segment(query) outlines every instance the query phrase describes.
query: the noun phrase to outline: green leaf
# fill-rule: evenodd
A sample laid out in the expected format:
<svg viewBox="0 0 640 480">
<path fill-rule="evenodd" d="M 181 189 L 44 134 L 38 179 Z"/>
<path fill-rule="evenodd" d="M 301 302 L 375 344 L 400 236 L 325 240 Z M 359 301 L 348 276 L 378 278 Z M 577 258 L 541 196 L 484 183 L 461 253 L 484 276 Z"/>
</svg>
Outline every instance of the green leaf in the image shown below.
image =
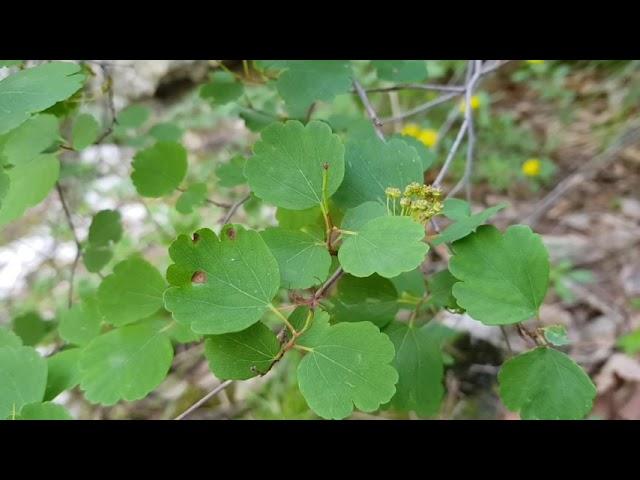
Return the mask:
<svg viewBox="0 0 640 480">
<path fill-rule="evenodd" d="M 269 125 L 277 121 L 277 117 L 274 113 L 273 115 L 264 112 L 260 112 L 248 109 L 242 109 L 238 116 L 243 119 L 245 124 L 246 128 L 254 132 L 259 132 Z"/>
<path fill-rule="evenodd" d="M 328 276 L 331 263 L 331 257 L 324 242 L 309 234 L 301 231 L 289 230 L 274 226 L 260 233 L 278 263 L 281 279 L 281 286 L 287 289 L 303 289 L 322 283 Z"/>
<path fill-rule="evenodd" d="M 552 348 L 540 347 L 510 359 L 504 363 L 498 375 L 501 399 L 510 410 L 520 412 L 522 419 L 581 419 L 591 410 L 596 391 L 594 384 L 582 369 L 568 356 Z"/>
<path fill-rule="evenodd" d="M 121 223 L 121 217 L 119 212 L 114 210 L 102 210 L 93 217 L 89 230 L 88 239 L 91 244 L 95 246 L 105 246 L 110 244 L 111 242 L 116 243 L 121 239 L 123 231 Z"/>
<path fill-rule="evenodd" d="M 25 346 L 34 346 L 41 342 L 44 338 L 54 327 L 54 323 L 43 320 L 37 312 L 29 312 L 15 318 L 13 321 L 13 330 L 22 340 Z"/>
<path fill-rule="evenodd" d="M 247 329 L 239 332 L 209 336 L 205 343 L 205 355 L 209 362 L 210 368 L 217 378 L 224 379 L 244 380 L 268 371 L 280 350 L 280 344 L 275 334 L 266 326 L 259 321 Z"/>
<path fill-rule="evenodd" d="M 58 332 L 62 339 L 71 344 L 82 346 L 87 344 L 94 338 L 99 335 L 102 321 L 102 316 L 98 308 L 97 298 L 93 295 L 82 300 L 82 302 L 74 304 L 71 309 L 65 310 L 59 313 L 60 323 L 59 322 Z"/>
<path fill-rule="evenodd" d="M 189 343 L 201 341 L 202 336 L 192 331 L 188 325 L 184 325 L 174 321 L 170 325 L 165 332 L 169 337 L 176 342 L 184 344 Z"/>
<path fill-rule="evenodd" d="M 27 161 L 10 169 L 6 173 L 8 177 L 8 188 L 0 207 L 0 227 L 18 218 L 28 209 L 38 204 L 45 199 L 54 186 L 59 177 L 60 167 L 59 161 L 54 155 L 36 155 Z M 34 176 L 34 172 L 39 173 Z"/>
<path fill-rule="evenodd" d="M 393 278 L 400 274 L 414 269 L 422 263 L 428 250 L 428 245 L 422 241 L 424 237 L 424 227 L 408 217 L 390 216 L 375 218 L 366 223 L 356 234 L 347 236 L 338 252 L 338 257 L 341 265 L 346 272 L 358 277 L 366 277 L 376 273 L 387 278 Z"/>
<path fill-rule="evenodd" d="M 387 216 L 387 211 L 385 206 L 377 202 L 366 202 L 358 206 L 350 209 L 346 211 L 341 224 L 341 229 L 352 231 L 359 231 L 366 223 L 375 218 Z"/>
<path fill-rule="evenodd" d="M 173 142 L 180 142 L 183 136 L 184 132 L 182 128 L 175 124 L 171 123 L 159 123 L 150 128 L 149 135 L 154 138 L 158 141 Z"/>
<path fill-rule="evenodd" d="M 90 245 L 83 251 L 83 261 L 87 270 L 88 271 L 94 273 L 100 272 L 111 260 L 113 257 L 113 252 L 110 247 L 104 246 L 96 246 Z"/>
<path fill-rule="evenodd" d="M 482 226 L 474 233 L 452 244 L 453 255 L 449 264 L 449 270 L 460 281 L 453 286 L 453 292 L 458 304 L 468 312 L 471 317 L 487 325 L 501 325 L 517 323 L 536 316 L 547 291 L 549 279 L 549 266 L 548 253 L 539 236 L 533 233 L 529 227 L 520 225 L 513 225 L 503 234 L 494 226 Z"/>
<path fill-rule="evenodd" d="M 117 116 L 117 123 L 120 127 L 129 128 L 137 128 L 143 125 L 148 119 L 152 111 L 147 107 L 140 105 L 131 105 L 120 112 Z"/>
<path fill-rule="evenodd" d="M 397 301 L 398 294 L 392 282 L 377 275 L 361 278 L 346 275 L 340 280 L 338 292 L 331 300 L 334 304 L 333 314 L 336 322 L 356 322 L 369 321 L 381 328 L 393 320 L 399 308 Z"/>
<path fill-rule="evenodd" d="M 223 105 L 235 100 L 243 94 L 243 85 L 236 81 L 235 77 L 229 72 L 223 71 L 219 71 L 212 74 L 210 78 L 210 82 L 202 86 L 200 90 L 200 96 L 214 105 Z"/>
<path fill-rule="evenodd" d="M 189 214 L 193 212 L 194 208 L 204 203 L 207 196 L 207 191 L 206 184 L 202 183 L 196 183 L 189 186 L 187 190 L 183 192 L 176 203 L 176 210 L 183 214 Z"/>
<path fill-rule="evenodd" d="M 173 351 L 170 339 L 159 330 L 157 322 L 144 322 L 140 324 L 121 327 L 95 338 L 85 347 L 80 356 L 81 388 L 85 393 L 85 397 L 89 402 L 105 405 L 112 405 L 121 400 L 134 401 L 145 397 L 165 379 L 173 360 Z"/>
<path fill-rule="evenodd" d="M 404 272 L 398 276 L 394 277 L 390 279 L 399 294 L 405 293 L 415 297 L 421 298 L 425 295 L 426 291 L 425 277 L 420 268 L 408 272 Z"/>
<path fill-rule="evenodd" d="M 74 123 L 72 132 L 73 146 L 76 150 L 81 150 L 93 144 L 98 137 L 100 127 L 95 118 L 89 114 L 81 114 L 76 119 Z"/>
<path fill-rule="evenodd" d="M 0 348 L 5 347 L 19 347 L 23 345 L 21 338 L 12 331 L 4 327 L 0 326 Z"/>
<path fill-rule="evenodd" d="M 276 85 L 278 92 L 285 102 L 288 111 L 293 117 L 304 118 L 313 102 L 318 101 L 331 102 L 336 95 L 348 92 L 352 85 L 352 73 L 349 61 L 337 60 L 291 60 L 282 65 L 288 69 L 279 76 Z"/>
<path fill-rule="evenodd" d="M 0 419 L 4 419 L 17 414 L 24 405 L 42 400 L 45 391 L 47 375 L 47 363 L 32 347 L 1 347 L 0 352 L 0 406 Z"/>
<path fill-rule="evenodd" d="M 452 292 L 453 285 L 459 281 L 446 269 L 431 275 L 427 281 L 430 294 L 429 304 L 431 304 L 437 308 L 446 308 L 452 310 L 461 310 Z"/>
<path fill-rule="evenodd" d="M 187 167 L 187 152 L 181 144 L 173 142 L 159 142 L 152 146 L 135 154 L 133 162 L 133 171 L 131 175 L 132 180 L 139 194 L 144 197 L 161 197 L 174 191 L 180 184 L 186 175 Z"/>
<path fill-rule="evenodd" d="M 553 345 L 558 346 L 568 345 L 570 342 L 568 338 L 568 334 L 566 328 L 562 325 L 554 325 L 543 328 L 543 333 L 546 340 Z"/>
<path fill-rule="evenodd" d="M 64 62 L 52 62 L 21 71 L 0 80 L 0 135 L 17 127 L 25 121 L 33 114 L 46 109 L 56 103 L 69 97 L 82 87 L 85 77 L 80 71 L 80 65 Z"/>
<path fill-rule="evenodd" d="M 169 269 L 174 280 L 181 280 L 178 285 L 168 289 L 164 295 L 165 307 L 172 312 L 176 321 L 189 325 L 194 332 L 204 334 L 222 334 L 243 330 L 256 323 L 268 309 L 280 286 L 280 276 L 277 261 L 259 234 L 237 225 L 228 225 L 223 228 L 219 239 L 210 229 L 197 230 L 193 239 L 181 234 L 169 249 L 171 259 L 175 262 Z"/>
<path fill-rule="evenodd" d="M 436 157 L 436 152 L 433 150 L 426 147 L 424 143 L 413 137 L 399 134 L 395 134 L 389 138 L 401 140 L 412 147 L 415 148 L 421 160 L 422 164 L 423 171 L 428 170 L 432 166 L 435 161 Z"/>
<path fill-rule="evenodd" d="M 216 168 L 215 173 L 219 180 L 218 185 L 225 187 L 232 187 L 243 184 L 246 182 L 244 171 L 246 160 L 243 156 L 236 155 L 226 163 L 219 164 Z"/>
<path fill-rule="evenodd" d="M 47 358 L 48 372 L 46 389 L 43 398 L 47 401 L 52 400 L 64 391 L 73 388 L 78 385 L 80 381 L 79 362 L 80 354 L 82 350 L 79 348 L 73 348 L 61 351 Z"/>
<path fill-rule="evenodd" d="M 345 209 L 357 206 L 365 202 L 373 201 L 385 204 L 386 200 L 385 189 L 389 187 L 396 187 L 402 190 L 411 182 L 423 183 L 423 171 L 422 162 L 416 150 L 404 141 L 397 139 L 390 139 L 386 143 L 375 137 L 364 139 L 354 139 L 347 142 L 345 149 L 345 170 L 344 181 L 337 192 L 334 199 L 337 204 Z"/>
<path fill-rule="evenodd" d="M 395 82 L 422 82 L 427 76 L 427 68 L 425 60 L 373 60 L 372 65 L 376 68 L 379 79 Z"/>
<path fill-rule="evenodd" d="M 162 299 L 165 288 L 165 283 L 159 272 L 150 264 L 143 259 L 135 257 L 118 263 L 114 268 L 114 272 L 103 279 L 99 287 L 97 296 L 99 310 L 108 322 L 116 326 L 121 326 L 152 315 L 162 307 Z"/>
<path fill-rule="evenodd" d="M 332 195 L 341 184 L 344 174 L 344 148 L 338 136 L 332 133 L 330 127 L 323 122 L 313 121 L 304 126 L 299 121 L 289 121 L 283 124 L 274 123 L 263 130 L 259 141 L 254 146 L 254 156 L 247 161 L 245 175 L 254 194 L 263 200 L 277 206 L 293 210 L 303 210 L 322 203 L 323 193 L 323 174 L 327 165 L 327 195 Z"/>
<path fill-rule="evenodd" d="M 0 163 L 0 208 L 1 210 L 3 198 L 5 197 L 9 189 L 10 179 L 8 175 L 1 170 L 2 169 L 2 165 Z"/>
<path fill-rule="evenodd" d="M 23 64 L 25 60 L 0 60 L 0 68 L 6 67 L 19 66 Z"/>
<path fill-rule="evenodd" d="M 30 160 L 38 154 L 43 153 L 58 141 L 59 137 L 59 121 L 55 116 L 46 114 L 39 114 L 26 121 L 6 135 L 3 148 L 0 141 L 0 155 L 5 157 L 5 163 L 16 166 L 22 165 Z"/>
<path fill-rule="evenodd" d="M 282 208 L 278 208 L 276 212 L 276 218 L 280 227 L 291 230 L 302 230 L 310 233 L 318 230 L 324 234 L 324 222 L 322 212 L 319 206 L 318 206 L 303 210 L 290 210 Z"/>
<path fill-rule="evenodd" d="M 501 210 L 508 206 L 504 203 L 487 209 L 477 214 L 471 215 L 471 210 L 468 203 L 459 199 L 452 198 L 444 200 L 443 214 L 456 222 L 449 226 L 433 241 L 434 245 L 438 245 L 444 243 L 449 243 L 465 237 L 476 230 L 479 226 L 483 224 L 491 217 Z"/>
<path fill-rule="evenodd" d="M 640 328 L 619 338 L 616 344 L 628 355 L 634 355 L 640 351 Z M 1 341 L 0 344 L 1 347 Z"/>
<path fill-rule="evenodd" d="M 444 393 L 443 380 L 444 371 L 439 339 L 431 334 L 427 326 L 417 327 L 394 322 L 385 331 L 394 343 L 396 354 L 393 365 L 399 373 L 399 378 L 396 388 L 396 393 L 392 400 L 392 406 L 396 409 L 402 411 L 414 411 L 422 417 L 429 417 L 438 413 Z"/>
<path fill-rule="evenodd" d="M 321 417 L 329 419 L 341 419 L 350 415 L 354 407 L 366 412 L 372 412 L 391 399 L 395 392 L 395 385 L 398 380 L 398 374 L 390 364 L 393 360 L 395 352 L 392 342 L 370 322 L 340 323 L 329 327 L 327 315 L 316 315 L 311 329 L 298 340 L 297 344 L 308 350 L 298 367 L 297 374 L 300 389 L 311 409 Z"/>
<path fill-rule="evenodd" d="M 66 408 L 61 405 L 49 402 L 42 403 L 34 403 L 24 406 L 17 417 L 16 420 L 73 420 L 73 418 Z"/>
</svg>

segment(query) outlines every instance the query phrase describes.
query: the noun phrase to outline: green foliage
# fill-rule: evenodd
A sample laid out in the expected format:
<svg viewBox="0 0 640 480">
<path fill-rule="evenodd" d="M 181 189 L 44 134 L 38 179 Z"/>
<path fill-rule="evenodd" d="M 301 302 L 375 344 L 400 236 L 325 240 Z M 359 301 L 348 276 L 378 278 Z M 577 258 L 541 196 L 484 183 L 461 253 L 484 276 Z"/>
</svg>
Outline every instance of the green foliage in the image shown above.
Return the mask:
<svg viewBox="0 0 640 480">
<path fill-rule="evenodd" d="M 205 343 L 205 353 L 212 371 L 218 378 L 227 379 L 244 380 L 267 372 L 275 360 L 280 350 L 280 344 L 274 333 L 262 323 L 258 322 L 243 331 L 218 335 L 209 336 Z"/>
<path fill-rule="evenodd" d="M 86 76 L 82 75 L 80 65 L 64 62 L 51 62 L 21 71 L 7 77 L 0 81 L 0 129 L 0 134 L 4 134 L 28 120 L 31 115 L 44 110 L 58 102 L 68 98 L 82 87 Z"/>
<path fill-rule="evenodd" d="M 549 267 L 548 254 L 539 236 L 535 234 L 526 226 L 516 225 L 508 228 L 504 234 L 492 226 L 480 226 L 475 233 L 453 243 L 453 255 L 449 265 L 450 272 L 460 281 L 453 286 L 453 293 L 459 305 L 465 309 L 475 319 L 489 325 L 497 325 L 512 324 L 535 317 L 547 291 L 549 276 Z"/>
<path fill-rule="evenodd" d="M 581 419 L 590 411 L 596 392 L 595 386 L 583 370 L 565 354 L 551 348 L 540 347 L 510 359 L 504 363 L 499 373 L 500 395 L 505 405 L 512 411 L 519 411 L 522 419 Z"/>
<path fill-rule="evenodd" d="M 453 341 L 468 339 L 437 320 L 440 309 L 464 313 L 489 326 L 514 324 L 536 317 L 550 283 L 562 300 L 571 301 L 570 283 L 592 281 L 591 273 L 562 262 L 551 269 L 541 238 L 524 226 L 511 226 L 503 233 L 486 224 L 505 204 L 494 205 L 473 215 L 469 203 L 451 197 L 441 204 L 466 162 L 456 158 L 440 192 L 427 201 L 428 182 L 439 174 L 430 167 L 446 158 L 461 118 L 453 118 L 449 135 L 438 126 L 448 118 L 452 104 L 417 114 L 411 121 L 442 135 L 434 145 L 433 138 L 407 136 L 410 126 L 383 121 L 384 140 L 379 139 L 352 84 L 356 79 L 369 90 L 390 87 L 398 94 L 369 96 L 382 119 L 412 110 L 438 93 L 404 88 L 402 84 L 461 78 L 463 62 L 408 60 L 346 61 L 243 61 L 244 74 L 217 68 L 196 95 L 188 96 L 158 122 L 149 107 L 134 104 L 119 112 L 113 124 L 101 125 L 91 113 L 92 95 L 82 90 L 88 68 L 56 61 L 24 70 L 12 68 L 0 83 L 0 226 L 5 226 L 48 198 L 55 216 L 49 227 L 64 243 L 80 237 L 79 265 L 70 276 L 50 273 L 58 258 L 44 264 L 44 278 L 28 279 L 35 297 L 7 303 L 12 329 L 0 327 L 0 419 L 71 419 L 69 412 L 51 400 L 75 388 L 90 403 L 107 406 L 145 398 L 171 374 L 181 379 L 185 359 L 197 361 L 202 350 L 215 377 L 239 381 L 261 376 L 260 391 L 250 393 L 245 402 L 254 418 L 347 418 L 356 409 L 395 417 L 439 415 L 444 392 L 444 366 L 458 370 L 468 359 Z M 500 395 L 505 405 L 525 418 L 583 418 L 590 410 L 596 390 L 586 374 L 566 355 L 550 347 L 569 344 L 566 328 L 555 324 L 536 330 L 538 348 L 505 361 L 498 376 Z M 498 95 L 479 92 L 480 107 L 476 112 L 476 163 L 471 178 L 505 190 L 515 186 L 537 188 L 553 177 L 550 142 L 542 144 L 519 117 L 491 110 L 503 107 Z M 104 127 L 112 142 L 136 148 L 127 196 L 112 203 L 122 210 L 98 210 L 82 201 L 90 192 L 77 186 L 104 172 L 104 164 L 92 165 L 78 152 L 95 143 Z M 213 157 L 184 149 L 194 135 L 230 115 L 242 118 L 253 134 L 234 137 Z M 526 73 L 541 95 L 559 99 L 567 71 L 531 66 Z M 125 233 L 121 215 L 141 197 L 158 199 L 144 203 L 152 228 Z M 638 331 L 619 338 L 618 346 L 631 356 L 640 350 Z M 441 212 L 452 222 L 435 238 L 429 220 Z M 189 388 L 175 408 L 184 408 L 194 392 Z M 10 242 L 23 225 L 1 231 Z M 34 209 L 24 224 L 29 225 L 45 209 Z M 442 260 L 445 244 L 452 250 L 448 266 Z M 37 312 L 56 312 L 55 320 L 43 320 Z M 249 193 L 241 209 L 227 208 Z M 0 60 L 0 66 L 23 67 L 23 63 Z M 406 205 L 409 200 L 431 202 L 428 206 Z M 55 351 L 44 358 L 33 347 Z M 407 187 L 424 193 L 402 196 Z M 66 195 L 65 212 L 56 202 Z M 59 195 L 50 195 L 60 177 Z M 431 258 L 428 244 L 440 246 Z M 181 358 L 173 364 L 175 343 Z M 64 222 L 68 208 L 72 222 Z"/>
<path fill-rule="evenodd" d="M 174 264 L 169 267 L 167 278 L 173 286 L 167 290 L 164 296 L 165 306 L 177 321 L 190 326 L 194 332 L 205 334 L 222 334 L 243 330 L 256 323 L 268 309 L 280 286 L 280 274 L 277 261 L 260 235 L 237 225 L 227 225 L 219 237 L 209 229 L 198 230 L 192 239 L 183 234 L 171 245 L 169 252 Z"/>
<path fill-rule="evenodd" d="M 365 223 L 359 231 L 345 239 L 338 253 L 339 262 L 346 272 L 358 277 L 367 277 L 375 273 L 387 278 L 391 278 L 400 274 L 414 269 L 423 261 L 428 250 L 428 245 L 422 241 L 424 237 L 424 229 L 422 225 L 415 222 L 410 217 L 386 216 L 375 218 Z"/>
<path fill-rule="evenodd" d="M 631 332 L 623 336 L 618 339 L 617 344 L 626 354 L 630 355 L 634 355 L 640 352 L 640 329 Z"/>
<path fill-rule="evenodd" d="M 354 405 L 360 410 L 367 412 L 375 411 L 380 405 L 389 401 L 395 393 L 395 385 L 398 380 L 398 374 L 390 364 L 394 357 L 393 343 L 370 322 L 340 323 L 330 327 L 326 316 L 317 316 L 312 327 L 297 343 L 307 352 L 298 368 L 298 378 L 300 389 L 311 408 L 323 418 L 341 419 L 346 417 L 352 412 Z"/>
<path fill-rule="evenodd" d="M 159 197 L 169 194 L 177 188 L 185 177 L 187 169 L 187 152 L 181 144 L 173 142 L 158 142 L 154 146 L 138 152 L 134 158 L 131 178 L 139 194 L 144 197 Z"/>
<path fill-rule="evenodd" d="M 264 129 L 261 134 L 261 140 L 254 145 L 254 155 L 246 162 L 245 175 L 254 194 L 263 200 L 277 206 L 293 210 L 303 210 L 323 203 L 324 194 L 330 196 L 336 191 L 342 182 L 344 174 L 344 149 L 338 136 L 332 133 L 328 125 L 317 121 L 310 122 L 305 126 L 297 121 L 289 121 L 283 124 L 275 123 Z M 323 175 L 327 176 L 326 187 L 323 182 Z"/>
</svg>

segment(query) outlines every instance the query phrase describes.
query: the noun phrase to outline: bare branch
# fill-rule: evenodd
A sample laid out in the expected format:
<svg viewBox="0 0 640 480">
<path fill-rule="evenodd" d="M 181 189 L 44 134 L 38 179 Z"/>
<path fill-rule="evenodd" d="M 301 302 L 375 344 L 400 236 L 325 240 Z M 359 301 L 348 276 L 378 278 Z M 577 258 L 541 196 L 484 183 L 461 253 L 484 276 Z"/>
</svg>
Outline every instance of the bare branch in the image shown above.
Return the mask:
<svg viewBox="0 0 640 480">
<path fill-rule="evenodd" d="M 80 242 L 72 219 L 71 214 L 64 196 L 63 190 L 59 182 L 56 182 L 56 188 L 61 202 L 68 225 L 74 239 L 76 247 L 76 252 L 70 276 L 70 284 L 68 294 L 68 308 L 72 307 L 74 288 L 75 273 L 82 253 L 82 246 Z"/>
<path fill-rule="evenodd" d="M 357 80 L 354 80 L 353 83 L 354 87 L 360 98 L 370 119 L 372 122 L 377 135 L 380 139 L 384 141 L 384 136 L 381 128 L 382 124 L 377 115 L 363 88 Z"/>
<path fill-rule="evenodd" d="M 173 420 L 181 420 L 190 414 L 216 395 L 225 390 L 234 380 L 226 380 L 215 388 L 210 392 L 195 403 L 181 414 Z"/>
<path fill-rule="evenodd" d="M 249 191 L 246 195 L 231 206 L 226 214 L 220 221 L 221 224 L 224 225 L 228 223 L 229 221 L 239 208 L 242 205 L 249 200 L 251 194 Z"/>
<path fill-rule="evenodd" d="M 366 93 L 371 93 L 388 92 L 404 90 L 426 90 L 430 91 L 453 92 L 464 92 L 465 88 L 464 86 L 447 85 L 429 84 L 399 84 L 395 86 L 366 89 Z M 352 90 L 352 93 L 357 93 L 357 90 Z"/>
<path fill-rule="evenodd" d="M 385 125 L 384 124 L 402 121 L 410 117 L 427 111 L 428 110 L 446 102 L 461 95 L 461 92 L 450 92 L 442 95 L 413 109 L 396 116 L 391 117 L 380 120 L 381 124 Z"/>
</svg>

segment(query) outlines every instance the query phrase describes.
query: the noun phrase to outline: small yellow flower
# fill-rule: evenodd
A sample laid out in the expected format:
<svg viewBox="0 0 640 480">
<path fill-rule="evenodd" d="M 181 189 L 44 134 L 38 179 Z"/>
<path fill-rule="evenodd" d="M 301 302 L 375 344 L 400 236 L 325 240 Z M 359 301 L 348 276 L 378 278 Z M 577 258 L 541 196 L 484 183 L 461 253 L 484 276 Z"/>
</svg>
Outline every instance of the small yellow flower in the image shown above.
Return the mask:
<svg viewBox="0 0 640 480">
<path fill-rule="evenodd" d="M 419 126 L 418 125 L 413 123 L 408 123 L 410 124 L 405 125 L 401 132 L 401 134 L 418 138 L 420 134 L 421 130 Z"/>
<path fill-rule="evenodd" d="M 431 129 L 422 129 L 417 137 L 417 139 L 420 141 L 427 147 L 430 148 L 434 146 L 437 142 L 438 138 L 438 131 Z"/>
<path fill-rule="evenodd" d="M 542 64 L 546 61 L 542 60 L 526 60 L 527 63 L 530 64 L 534 65 L 535 64 Z"/>
<path fill-rule="evenodd" d="M 533 177 L 539 176 L 541 172 L 541 161 L 535 158 L 533 158 L 526 161 L 522 166 L 522 171 L 526 176 Z"/>
<path fill-rule="evenodd" d="M 480 105 L 480 100 L 479 96 L 475 95 L 471 97 L 471 109 L 474 110 L 478 109 Z M 466 101 L 462 99 L 459 106 L 459 110 L 461 113 L 465 113 L 466 109 Z"/>
</svg>

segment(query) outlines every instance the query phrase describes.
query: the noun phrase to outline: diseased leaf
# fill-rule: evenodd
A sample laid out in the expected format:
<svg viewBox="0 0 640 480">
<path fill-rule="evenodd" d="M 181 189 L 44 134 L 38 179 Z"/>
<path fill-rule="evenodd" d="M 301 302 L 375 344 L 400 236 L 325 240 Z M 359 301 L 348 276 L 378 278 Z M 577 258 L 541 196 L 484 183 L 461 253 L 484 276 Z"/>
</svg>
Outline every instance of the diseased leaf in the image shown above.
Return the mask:
<svg viewBox="0 0 640 480">
<path fill-rule="evenodd" d="M 344 323 L 329 326 L 327 315 L 317 314 L 311 329 L 299 339 L 297 344 L 305 348 L 307 352 L 298 367 L 297 373 L 300 390 L 312 410 L 320 416 L 329 419 L 341 419 L 350 415 L 355 407 L 365 412 L 372 412 L 391 399 L 395 392 L 395 385 L 398 380 L 398 374 L 390 364 L 393 360 L 395 351 L 392 342 L 370 322 Z"/>
<path fill-rule="evenodd" d="M 301 289 L 320 284 L 327 278 L 331 264 L 331 257 L 324 242 L 305 232 L 285 229 L 275 226 L 260 233 L 278 263 L 281 279 L 281 285 L 287 289 Z"/>
<path fill-rule="evenodd" d="M 164 380 L 170 368 L 173 357 L 173 350 L 168 336 L 163 334 L 158 327 L 158 322 L 145 322 L 135 325 L 129 325 L 112 330 L 93 339 L 82 351 L 79 362 L 81 380 L 80 385 L 88 401 L 105 405 L 113 405 L 121 400 L 134 401 L 145 397 Z"/>
<path fill-rule="evenodd" d="M 231 224 L 224 227 L 219 237 L 209 229 L 198 230 L 192 239 L 182 234 L 169 248 L 170 257 L 175 263 L 169 267 L 168 277 L 175 286 L 168 289 L 164 296 L 165 307 L 172 312 L 175 320 L 189 326 L 194 332 L 204 334 L 220 334 L 241 331 L 256 323 L 268 309 L 280 286 L 280 275 L 277 262 L 259 233 Z"/>
<path fill-rule="evenodd" d="M 345 209 L 355 207 L 365 202 L 373 201 L 386 204 L 385 188 L 394 187 L 402 190 L 412 182 L 423 182 L 423 171 L 422 162 L 416 150 L 403 140 L 397 139 L 390 139 L 386 143 L 375 137 L 370 137 L 366 139 L 356 139 L 348 141 L 345 148 L 345 168 L 344 181 L 335 195 L 334 199 L 337 204 Z"/>
<path fill-rule="evenodd" d="M 47 378 L 47 362 L 31 347 L 0 347 L 0 420 L 15 416 L 25 404 L 42 401 L 45 390 Z"/>
<path fill-rule="evenodd" d="M 520 412 L 522 419 L 561 419 L 566 420 L 583 418 L 591 409 L 596 393 L 595 385 L 582 369 L 568 356 L 552 348 L 540 347 L 512 358 L 504 363 L 498 375 L 501 399 L 510 410 Z"/>
<path fill-rule="evenodd" d="M 187 167 L 187 152 L 181 144 L 173 142 L 159 142 L 152 146 L 135 154 L 133 162 L 133 171 L 131 175 L 132 180 L 139 194 L 144 197 L 161 197 L 174 191 L 180 184 L 186 175 Z"/>
<path fill-rule="evenodd" d="M 392 278 L 400 274 L 414 269 L 422 263 L 428 250 L 427 244 L 422 241 L 424 237 L 424 227 L 408 217 L 392 216 L 374 218 L 366 223 L 356 234 L 347 236 L 338 252 L 338 257 L 341 265 L 346 272 L 358 277 L 366 277 L 376 273 L 387 278 Z"/>
<path fill-rule="evenodd" d="M 480 226 L 475 233 L 453 243 L 452 247 L 454 254 L 449 263 L 449 270 L 460 281 L 453 286 L 453 294 L 462 308 L 466 309 L 470 316 L 486 325 L 501 325 L 517 323 L 536 316 L 547 291 L 549 279 L 549 266 L 548 253 L 539 236 L 533 233 L 529 227 L 520 225 L 513 225 L 503 234 L 494 226 Z"/>
<path fill-rule="evenodd" d="M 0 80 L 0 130 L 0 135 L 17 127 L 29 118 L 33 114 L 39 112 L 69 97 L 82 87 L 85 77 L 82 73 L 79 65 L 66 62 L 51 62 L 21 71 Z"/>
<path fill-rule="evenodd" d="M 391 403 L 394 408 L 401 411 L 414 411 L 422 417 L 429 417 L 438 413 L 444 393 L 443 380 L 444 371 L 440 346 L 440 339 L 431 334 L 427 325 L 418 327 L 395 322 L 386 327 L 385 331 L 394 343 L 396 354 L 393 364 L 399 375 L 396 391 Z"/>
<path fill-rule="evenodd" d="M 434 245 L 453 242 L 466 236 L 475 231 L 479 226 L 483 224 L 492 216 L 502 209 L 506 208 L 507 204 L 502 204 L 486 209 L 479 213 L 472 215 L 469 204 L 462 200 L 451 198 L 444 201 L 443 214 L 455 222 L 439 234 L 433 242 Z"/>
<path fill-rule="evenodd" d="M 280 350 L 280 344 L 275 334 L 266 326 L 259 321 L 243 331 L 218 335 L 209 336 L 205 343 L 205 355 L 208 359 L 210 368 L 217 378 L 224 379 L 244 380 L 268 371 Z"/>
<path fill-rule="evenodd" d="M 304 126 L 299 121 L 289 121 L 283 124 L 275 123 L 262 130 L 261 139 L 254 146 L 254 155 L 247 162 L 244 173 L 252 190 L 256 196 L 269 203 L 292 210 L 304 210 L 322 203 L 323 193 L 323 174 L 326 168 L 328 179 L 326 190 L 329 197 L 337 190 L 343 180 L 344 172 L 344 148 L 338 136 L 332 133 L 330 127 L 323 122 L 313 121 Z"/>
<path fill-rule="evenodd" d="M 118 263 L 114 268 L 114 272 L 103 279 L 98 289 L 97 299 L 99 311 L 105 317 L 106 321 L 116 326 L 121 326 L 152 315 L 162 307 L 165 283 L 159 272 L 150 264 L 143 259 L 135 257 Z"/>
</svg>

